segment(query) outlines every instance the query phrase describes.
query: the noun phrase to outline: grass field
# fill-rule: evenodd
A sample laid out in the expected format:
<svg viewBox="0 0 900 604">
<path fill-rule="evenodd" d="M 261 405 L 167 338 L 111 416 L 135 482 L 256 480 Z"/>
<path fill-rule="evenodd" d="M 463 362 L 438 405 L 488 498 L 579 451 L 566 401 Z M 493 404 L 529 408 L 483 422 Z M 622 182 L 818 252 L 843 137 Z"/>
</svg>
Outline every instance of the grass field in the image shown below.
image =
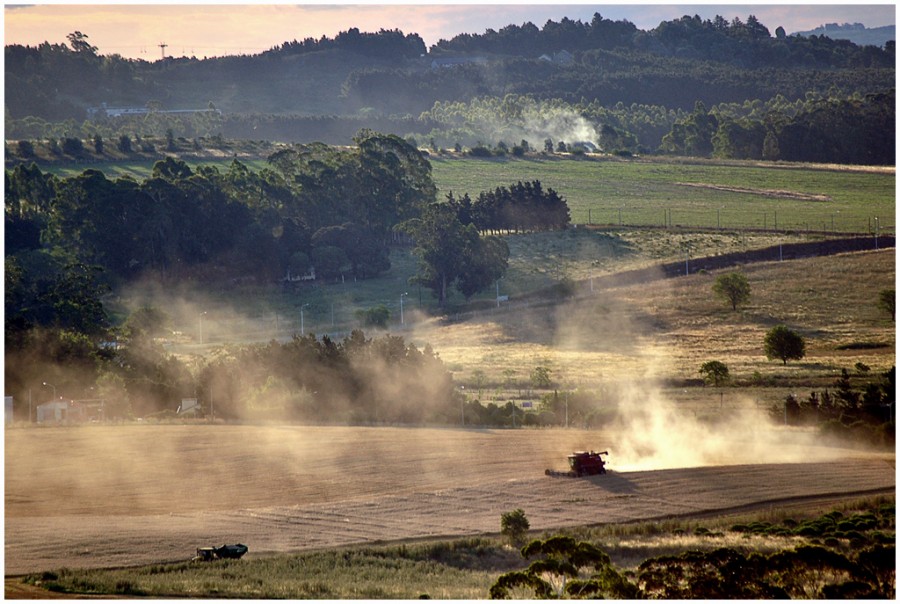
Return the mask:
<svg viewBox="0 0 900 604">
<path fill-rule="evenodd" d="M 446 541 L 413 542 L 408 544 L 337 548 L 325 551 L 203 564 L 179 563 L 106 570 L 59 570 L 30 575 L 23 582 L 7 580 L 7 597 L 48 596 L 47 587 L 60 590 L 59 596 L 89 593 L 134 596 L 198 596 L 262 598 L 345 599 L 413 599 L 425 595 L 435 599 L 486 599 L 491 585 L 500 573 L 523 568 L 525 562 L 515 547 L 510 547 L 505 539 L 487 536 Z M 811 522 L 829 513 L 849 519 L 890 511 L 894 504 L 893 497 L 871 497 L 837 503 L 827 500 L 814 500 L 800 507 L 778 511 L 765 510 L 700 519 L 675 519 L 659 522 L 641 522 L 562 531 L 578 539 L 593 543 L 609 554 L 617 568 L 633 572 L 646 558 L 727 547 L 743 552 L 771 553 L 811 542 L 810 538 L 778 534 L 774 531 L 750 533 L 733 531 L 737 527 L 774 527 Z"/>
<path fill-rule="evenodd" d="M 481 191 L 526 180 L 537 180 L 559 192 L 569 203 L 573 222 L 583 224 L 677 225 L 714 228 L 761 228 L 804 231 L 867 232 L 874 228 L 874 217 L 879 217 L 880 229 L 893 230 L 895 179 L 893 169 L 858 171 L 817 166 L 705 161 L 684 162 L 672 159 L 656 158 L 651 160 L 592 159 L 588 160 L 530 159 L 482 160 L 432 160 L 434 177 L 442 196 L 451 190 L 457 196 L 468 192 L 473 199 Z"/>
<path fill-rule="evenodd" d="M 895 276 L 894 250 L 780 262 L 762 263 L 739 268 L 751 284 L 751 301 L 735 311 L 713 295 L 712 285 L 719 271 L 593 292 L 558 306 L 522 307 L 490 312 L 457 324 L 424 328 L 415 334 L 431 344 L 457 373 L 457 379 L 471 388 L 479 371 L 489 391 L 511 380 L 527 384 L 529 371 L 537 365 L 548 366 L 559 381 L 572 387 L 597 388 L 610 383 L 640 381 L 648 378 L 687 380 L 700 378 L 699 366 L 710 359 L 727 363 L 736 386 L 723 390 L 726 401 L 745 399 L 773 403 L 799 388 L 829 388 L 844 367 L 852 372 L 857 361 L 870 366 L 872 375 L 888 370 L 895 362 L 895 325 L 888 314 L 877 306 L 878 291 L 893 287 Z M 784 364 L 766 359 L 762 344 L 766 331 L 779 322 L 788 325 L 807 338 L 807 356 L 801 361 Z M 683 396 L 679 387 L 678 399 L 719 400 L 721 392 L 710 388 L 690 389 L 690 394 Z M 881 348 L 848 349 L 848 345 L 863 342 L 881 343 Z"/>
<path fill-rule="evenodd" d="M 440 200 L 451 190 L 457 196 L 468 192 L 473 199 L 480 192 L 520 181 L 537 180 L 559 192 L 568 202 L 573 223 L 654 226 L 665 225 L 731 229 L 764 229 L 861 233 L 874 232 L 877 216 L 879 230 L 892 234 L 895 227 L 895 173 L 892 167 L 877 168 L 705 160 L 658 157 L 628 160 L 591 156 L 584 159 L 561 159 L 557 156 L 535 155 L 529 158 L 477 159 L 448 156 L 430 156 Z M 100 162 L 85 164 L 47 164 L 41 168 L 62 176 L 71 176 L 89 168 L 102 170 L 111 178 L 126 175 L 141 179 L 149 176 L 153 160 L 138 162 Z M 209 163 L 226 167 L 232 160 L 231 153 L 217 153 L 203 160 L 189 159 L 188 164 Z M 266 165 L 264 157 L 243 154 L 239 159 L 256 170 Z"/>
</svg>

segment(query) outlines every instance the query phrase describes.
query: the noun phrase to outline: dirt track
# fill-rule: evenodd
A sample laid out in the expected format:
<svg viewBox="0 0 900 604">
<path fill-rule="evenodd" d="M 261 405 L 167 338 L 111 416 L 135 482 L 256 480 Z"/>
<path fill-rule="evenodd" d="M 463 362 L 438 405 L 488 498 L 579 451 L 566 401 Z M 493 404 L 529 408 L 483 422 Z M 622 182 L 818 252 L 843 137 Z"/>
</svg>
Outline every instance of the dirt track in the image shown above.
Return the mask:
<svg viewBox="0 0 900 604">
<path fill-rule="evenodd" d="M 894 456 L 856 453 L 824 447 L 799 448 L 793 445 L 772 448 L 766 459 L 742 459 L 741 445 L 719 466 L 630 472 L 616 470 L 615 435 L 575 430 L 525 430 L 513 431 L 387 428 L 215 426 L 120 426 L 8 430 L 6 436 L 6 575 L 63 567 L 108 567 L 187 559 L 198 545 L 242 542 L 250 546 L 250 556 L 356 543 L 498 532 L 500 513 L 522 507 L 535 529 L 624 521 L 735 508 L 765 502 L 781 505 L 807 497 L 894 490 Z M 545 467 L 562 467 L 569 450 L 609 447 L 611 474 L 587 479 L 550 478 L 543 475 Z M 810 463 L 784 463 L 801 457 Z"/>
</svg>

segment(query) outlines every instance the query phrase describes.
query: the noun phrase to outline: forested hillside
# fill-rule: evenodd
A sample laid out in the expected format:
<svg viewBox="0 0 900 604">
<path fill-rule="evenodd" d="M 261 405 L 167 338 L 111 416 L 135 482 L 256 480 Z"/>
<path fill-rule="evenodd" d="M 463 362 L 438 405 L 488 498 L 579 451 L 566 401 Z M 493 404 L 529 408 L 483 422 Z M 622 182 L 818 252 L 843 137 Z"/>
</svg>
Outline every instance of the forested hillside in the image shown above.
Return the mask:
<svg viewBox="0 0 900 604">
<path fill-rule="evenodd" d="M 69 35 L 67 45 L 47 42 L 37 47 L 6 46 L 6 128 L 8 140 L 136 136 L 213 137 L 347 144 L 361 127 L 390 132 L 432 148 L 527 143 L 533 148 L 587 139 L 606 151 L 685 153 L 692 155 L 892 164 L 894 133 L 895 45 L 863 46 L 823 36 L 787 36 L 781 27 L 772 32 L 751 15 L 745 21 L 684 17 L 643 32 L 627 21 L 611 21 L 597 14 L 590 23 L 565 19 L 539 27 L 530 23 L 442 40 L 427 50 L 420 36 L 395 30 L 364 34 L 353 28 L 334 37 L 286 42 L 258 55 L 208 59 L 184 58 L 145 62 L 103 54 L 80 31 Z M 710 132 L 699 132 L 699 141 L 682 144 L 683 131 L 702 107 Z M 810 144 L 830 119 L 836 143 L 820 148 Z M 867 133 L 881 133 L 875 150 L 857 147 L 874 144 Z M 510 110 L 493 115 L 480 109 L 499 105 Z M 124 115 L 112 108 L 132 110 Z"/>
</svg>

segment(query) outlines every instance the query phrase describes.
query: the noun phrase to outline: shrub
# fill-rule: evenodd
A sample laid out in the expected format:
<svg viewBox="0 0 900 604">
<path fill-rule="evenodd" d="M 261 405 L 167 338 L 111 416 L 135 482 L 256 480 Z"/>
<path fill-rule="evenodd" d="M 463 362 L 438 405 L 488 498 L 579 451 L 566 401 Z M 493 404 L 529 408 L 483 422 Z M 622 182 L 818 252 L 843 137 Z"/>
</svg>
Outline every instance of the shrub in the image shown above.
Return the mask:
<svg viewBox="0 0 900 604">
<path fill-rule="evenodd" d="M 477 145 L 471 149 L 466 153 L 472 157 L 492 157 L 493 155 L 492 151 L 484 145 Z"/>
<path fill-rule="evenodd" d="M 131 140 L 129 136 L 124 134 L 119 137 L 117 144 L 117 148 L 120 152 L 125 153 L 132 153 L 132 147 Z"/>
<path fill-rule="evenodd" d="M 78 138 L 71 137 L 67 137 L 63 139 L 62 147 L 63 153 L 72 156 L 78 156 L 83 153 L 84 149 L 82 141 Z"/>
<path fill-rule="evenodd" d="M 357 318 L 367 327 L 377 327 L 386 328 L 391 315 L 390 311 L 385 305 L 380 305 L 368 309 L 356 311 Z"/>
<path fill-rule="evenodd" d="M 28 158 L 33 157 L 35 153 L 33 144 L 27 140 L 19 140 L 17 146 L 18 154 L 22 157 Z"/>
<path fill-rule="evenodd" d="M 507 537 L 512 545 L 521 543 L 525 535 L 530 528 L 530 524 L 523 510 L 517 509 L 512 511 L 501 514 L 501 534 Z"/>
<path fill-rule="evenodd" d="M 729 370 L 726 364 L 716 360 L 712 361 L 708 361 L 701 365 L 699 372 L 703 375 L 705 383 L 710 384 L 710 383 L 717 387 L 722 383 L 729 381 Z"/>
</svg>

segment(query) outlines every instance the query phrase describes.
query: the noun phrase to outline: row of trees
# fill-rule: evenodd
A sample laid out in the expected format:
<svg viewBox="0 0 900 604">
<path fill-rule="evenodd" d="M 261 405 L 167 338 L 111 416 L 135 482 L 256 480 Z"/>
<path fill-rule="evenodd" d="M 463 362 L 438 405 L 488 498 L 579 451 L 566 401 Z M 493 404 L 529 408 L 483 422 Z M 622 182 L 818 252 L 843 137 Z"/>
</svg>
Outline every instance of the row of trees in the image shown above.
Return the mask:
<svg viewBox="0 0 900 604">
<path fill-rule="evenodd" d="M 665 56 L 675 56 L 729 63 L 745 67 L 767 67 L 791 65 L 831 66 L 890 66 L 890 53 L 876 47 L 860 47 L 851 43 L 819 36 L 806 37 L 788 36 L 782 27 L 777 27 L 774 38 L 768 29 L 752 14 L 745 21 L 737 17 L 729 21 L 719 15 L 711 19 L 702 19 L 696 15 L 663 22 L 652 30 L 642 31 L 627 20 L 613 21 L 595 13 L 590 23 L 564 18 L 557 22 L 549 19 L 541 29 L 528 21 L 520 26 L 512 24 L 497 30 L 487 29 L 484 34 L 460 34 L 449 40 L 442 39 L 430 49 L 434 53 L 462 52 L 520 56 L 536 56 L 565 49 L 569 51 L 614 50 L 643 50 Z"/>
<path fill-rule="evenodd" d="M 199 398 L 204 415 L 223 419 L 358 423 L 455 423 L 460 405 L 450 372 L 427 344 L 422 350 L 394 335 L 367 338 L 362 331 L 354 331 L 341 342 L 309 334 L 295 337 L 289 342 L 222 349 L 198 367 L 165 351 L 158 336 L 166 332 L 165 312 L 145 307 L 134 312 L 124 324 L 105 333 L 118 341 L 115 347 L 108 346 L 74 328 L 35 328 L 15 334 L 15 340 L 6 342 L 5 371 L 6 392 L 17 402 L 17 416 L 25 418 L 28 408 L 25 402 L 33 398 L 38 404 L 46 394 L 41 384 L 54 384 L 54 391 L 75 399 L 103 400 L 104 419 L 113 420 L 141 417 L 173 417 L 182 398 Z"/>
<path fill-rule="evenodd" d="M 426 52 L 426 46 L 419 34 L 406 34 L 396 29 L 387 30 L 383 28 L 374 33 L 362 32 L 356 27 L 339 33 L 333 39 L 323 36 L 319 39 L 308 37 L 300 41 L 295 40 L 283 43 L 266 52 L 261 56 L 280 55 L 294 55 L 333 50 L 337 50 L 386 59 L 407 59 L 418 58 Z"/>
<path fill-rule="evenodd" d="M 394 225 L 418 215 L 436 197 L 429 164 L 416 149 L 397 137 L 366 132 L 357 137 L 358 146 L 351 150 L 340 150 L 317 144 L 282 151 L 269 158 L 269 167 L 254 172 L 236 159 L 225 172 L 211 166 L 192 167 L 171 157 L 156 163 L 150 177 L 140 182 L 130 178 L 108 179 L 102 172 L 90 169 L 74 177 L 58 178 L 41 172 L 35 165 L 20 165 L 8 172 L 5 184 L 7 254 L 13 256 L 25 272 L 49 272 L 58 258 L 104 267 L 108 279 L 128 279 L 149 270 L 164 274 L 178 274 L 197 266 L 206 266 L 211 275 L 219 265 L 236 275 L 251 274 L 274 280 L 289 272 L 303 274 L 314 264 L 319 275 L 327 279 L 346 273 L 364 279 L 389 269 L 388 250 Z"/>
<path fill-rule="evenodd" d="M 863 98 L 809 100 L 792 115 L 770 112 L 756 118 L 723 116 L 714 108 L 708 111 L 702 103 L 697 103 L 692 113 L 676 121 L 661 142 L 660 151 L 681 155 L 710 156 L 733 159 L 754 159 L 876 165 L 892 165 L 895 160 L 895 92 L 890 92 L 867 95 Z"/>
<path fill-rule="evenodd" d="M 224 148 L 224 140 L 212 133 L 225 132 L 229 137 L 246 138 L 257 136 L 303 140 L 313 137 L 339 145 L 349 142 L 362 124 L 371 122 L 406 135 L 408 141 L 428 141 L 432 149 L 468 146 L 476 149 L 486 140 L 508 150 L 507 141 L 523 141 L 513 151 L 535 149 L 542 140 L 547 153 L 586 139 L 608 152 L 655 153 L 727 158 L 890 165 L 894 160 L 895 92 L 836 97 L 812 94 L 792 102 L 780 95 L 764 102 L 758 99 L 741 103 L 721 103 L 708 108 L 699 101 L 690 113 L 660 106 L 618 103 L 608 108 L 597 102 L 571 104 L 560 100 L 541 101 L 532 96 L 507 94 L 503 97 L 480 97 L 467 102 L 438 102 L 418 117 L 387 118 L 221 115 L 209 112 L 190 115 L 152 114 L 151 119 L 128 117 L 96 121 L 52 123 L 33 118 L 11 121 L 7 126 L 8 135 L 23 139 L 9 149 L 8 156 L 24 162 L 34 157 L 38 139 L 49 139 L 51 154 L 79 158 L 88 150 L 101 157 L 105 148 L 127 154 L 157 150 L 133 132 L 166 138 L 166 148 L 186 153 L 207 148 Z"/>
<path fill-rule="evenodd" d="M 197 388 L 202 400 L 214 401 L 216 417 L 245 419 L 262 418 L 298 421 L 356 423 L 397 423 L 414 424 L 426 422 L 452 423 L 458 415 L 459 403 L 450 372 L 427 344 L 422 351 L 399 336 L 386 335 L 368 339 L 363 332 L 355 330 L 340 343 L 325 336 L 317 339 L 313 334 L 296 336 L 289 343 L 252 346 L 223 354 L 210 361 L 199 373 Z"/>
<path fill-rule="evenodd" d="M 545 192 L 539 180 L 519 182 L 508 187 L 496 187 L 493 191 L 482 191 L 473 202 L 467 193 L 457 199 L 451 191 L 447 196 L 447 203 L 456 213 L 459 220 L 464 224 L 473 224 L 479 231 L 495 233 L 514 231 L 524 231 L 529 232 L 565 229 L 570 222 L 569 209 L 566 200 L 550 187 Z"/>
<path fill-rule="evenodd" d="M 844 426 L 851 426 L 857 424 L 876 426 L 892 423 L 896 394 L 895 366 L 888 371 L 882 374 L 879 381 L 868 381 L 860 388 L 853 386 L 850 374 L 846 369 L 842 369 L 840 377 L 834 381 L 832 392 L 827 389 L 821 392 L 813 391 L 804 400 L 792 394 L 786 398 L 784 404 L 771 408 L 771 414 L 776 421 L 781 421 L 789 425 L 821 425 L 836 422 Z"/>
</svg>

